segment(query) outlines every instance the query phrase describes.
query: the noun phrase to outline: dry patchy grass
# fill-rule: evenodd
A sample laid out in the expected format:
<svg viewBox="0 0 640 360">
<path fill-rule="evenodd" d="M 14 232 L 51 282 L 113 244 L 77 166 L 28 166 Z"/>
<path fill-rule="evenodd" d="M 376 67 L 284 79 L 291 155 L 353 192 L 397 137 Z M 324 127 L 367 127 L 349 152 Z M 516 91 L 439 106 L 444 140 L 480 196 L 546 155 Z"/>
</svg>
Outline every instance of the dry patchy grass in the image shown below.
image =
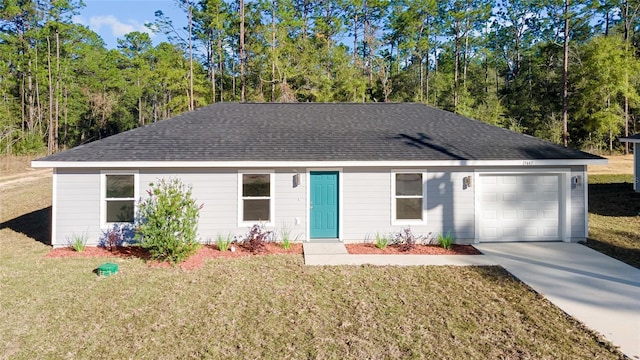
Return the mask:
<svg viewBox="0 0 640 360">
<path fill-rule="evenodd" d="M 608 159 L 608 165 L 589 165 L 588 168 L 589 175 L 619 174 L 633 174 L 633 154 L 627 155 L 608 155 L 610 156 L 602 155 Z"/>
<path fill-rule="evenodd" d="M 198 357 L 221 358 L 329 358 L 352 359 L 375 358 L 500 358 L 537 359 L 562 357 L 615 359 L 622 357 L 606 343 L 498 267 L 306 267 L 298 254 L 211 260 L 201 269 L 187 272 L 176 268 L 166 269 L 150 268 L 140 259 L 117 259 L 121 272 L 108 278 L 98 277 L 91 271 L 107 259 L 93 258 L 46 259 L 49 248 L 9 229 L 0 232 L 0 274 L 2 287 L 0 301 L 0 353 L 12 358 L 163 358 Z"/>
<path fill-rule="evenodd" d="M 632 175 L 591 175 L 589 179 L 589 238 L 587 242 L 587 246 L 620 260 L 635 267 L 640 269 L 640 193 L 634 192 L 632 185 Z"/>
<path fill-rule="evenodd" d="M 48 228 L 46 217 L 32 215 L 49 205 L 49 185 L 35 181 L 1 195 L 11 203 L 10 210 L 3 210 L 3 225 L 0 233 L 0 341 L 0 357 L 21 359 L 44 358 L 301 358 L 356 359 L 368 358 L 519 359 L 583 358 L 612 359 L 623 357 L 610 345 L 498 267 L 305 267 L 300 255 L 282 255 L 210 260 L 199 270 L 151 268 L 140 259 L 72 258 L 56 259 L 44 258 L 51 248 L 18 231 L 42 221 Z M 98 277 L 91 271 L 106 260 L 120 264 L 119 274 L 106 278 Z"/>
</svg>

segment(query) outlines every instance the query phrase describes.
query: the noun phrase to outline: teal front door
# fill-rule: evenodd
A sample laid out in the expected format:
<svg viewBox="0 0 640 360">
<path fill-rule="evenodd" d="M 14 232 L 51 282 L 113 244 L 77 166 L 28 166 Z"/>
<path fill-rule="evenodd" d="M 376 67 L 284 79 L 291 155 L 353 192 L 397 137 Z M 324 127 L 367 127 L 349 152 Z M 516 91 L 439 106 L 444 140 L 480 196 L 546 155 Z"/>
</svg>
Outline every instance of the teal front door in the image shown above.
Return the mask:
<svg viewBox="0 0 640 360">
<path fill-rule="evenodd" d="M 338 172 L 319 171 L 310 173 L 310 238 L 314 239 L 331 238 L 338 238 L 338 217 L 339 213 L 338 198 Z"/>
</svg>

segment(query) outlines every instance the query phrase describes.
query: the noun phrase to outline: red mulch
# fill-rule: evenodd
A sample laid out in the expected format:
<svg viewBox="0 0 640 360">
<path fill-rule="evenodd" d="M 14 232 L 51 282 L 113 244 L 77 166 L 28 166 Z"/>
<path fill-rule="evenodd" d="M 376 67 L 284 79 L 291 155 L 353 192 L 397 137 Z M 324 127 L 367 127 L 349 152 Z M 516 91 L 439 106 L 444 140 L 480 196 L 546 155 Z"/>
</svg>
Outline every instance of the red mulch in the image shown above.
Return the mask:
<svg viewBox="0 0 640 360">
<path fill-rule="evenodd" d="M 480 252 L 470 245 L 452 245 L 450 250 L 445 249 L 438 245 L 415 245 L 412 250 L 404 252 L 400 251 L 397 246 L 390 245 L 383 249 L 379 249 L 373 244 L 345 244 L 349 254 L 403 254 L 426 255 L 480 255 Z"/>
<path fill-rule="evenodd" d="M 187 270 L 197 269 L 203 266 L 206 259 L 221 258 L 233 258 L 256 255 L 281 254 L 293 254 L 300 255 L 303 253 L 302 248 L 302 243 L 292 244 L 291 248 L 287 250 L 283 249 L 281 245 L 276 243 L 267 243 L 264 251 L 254 254 L 242 246 L 236 246 L 235 252 L 228 251 L 224 252 L 219 251 L 215 245 L 207 245 L 200 247 L 196 253 L 177 265 L 182 269 Z M 137 246 L 123 247 L 119 247 L 111 251 L 104 248 L 87 246 L 83 252 L 77 252 L 70 248 L 56 248 L 47 253 L 44 257 L 51 258 L 84 257 L 84 258 L 97 257 L 111 257 L 128 258 L 135 257 L 147 260 L 147 264 L 151 267 L 157 267 L 168 268 L 173 266 L 170 263 L 151 260 L 148 252 L 144 249 Z"/>
</svg>

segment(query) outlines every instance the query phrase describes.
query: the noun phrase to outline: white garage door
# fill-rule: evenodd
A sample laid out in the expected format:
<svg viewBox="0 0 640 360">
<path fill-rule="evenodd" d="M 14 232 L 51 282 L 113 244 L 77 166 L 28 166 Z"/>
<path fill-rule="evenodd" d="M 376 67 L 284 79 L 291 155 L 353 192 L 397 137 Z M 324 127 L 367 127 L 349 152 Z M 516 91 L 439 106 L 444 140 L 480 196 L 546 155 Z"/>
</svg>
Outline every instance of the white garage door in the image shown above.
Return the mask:
<svg viewBox="0 0 640 360">
<path fill-rule="evenodd" d="M 479 241 L 547 241 L 560 240 L 560 178 L 558 174 L 541 175 L 527 175 L 519 174 L 507 175 L 503 174 L 497 175 L 486 174 L 480 176 L 479 237 Z"/>
</svg>

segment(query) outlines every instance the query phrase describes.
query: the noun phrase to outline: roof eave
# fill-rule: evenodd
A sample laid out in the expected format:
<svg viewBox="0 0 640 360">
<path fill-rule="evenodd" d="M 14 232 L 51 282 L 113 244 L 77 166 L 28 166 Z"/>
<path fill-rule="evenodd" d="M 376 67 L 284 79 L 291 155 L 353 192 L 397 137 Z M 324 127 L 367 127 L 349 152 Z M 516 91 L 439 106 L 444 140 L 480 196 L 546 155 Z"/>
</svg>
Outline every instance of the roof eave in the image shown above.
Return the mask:
<svg viewBox="0 0 640 360">
<path fill-rule="evenodd" d="M 363 167 L 427 167 L 456 166 L 495 166 L 499 167 L 560 166 L 608 165 L 608 159 L 601 158 L 599 159 L 555 159 L 529 160 L 525 159 L 517 160 L 445 160 L 391 161 L 43 161 L 35 160 L 30 164 L 34 168 L 89 168 L 112 169 L 139 168 L 294 168 L 298 167 L 305 168 Z"/>
<path fill-rule="evenodd" d="M 625 142 L 632 143 L 640 143 L 640 138 L 619 138 L 620 142 L 625 143 Z"/>
</svg>

